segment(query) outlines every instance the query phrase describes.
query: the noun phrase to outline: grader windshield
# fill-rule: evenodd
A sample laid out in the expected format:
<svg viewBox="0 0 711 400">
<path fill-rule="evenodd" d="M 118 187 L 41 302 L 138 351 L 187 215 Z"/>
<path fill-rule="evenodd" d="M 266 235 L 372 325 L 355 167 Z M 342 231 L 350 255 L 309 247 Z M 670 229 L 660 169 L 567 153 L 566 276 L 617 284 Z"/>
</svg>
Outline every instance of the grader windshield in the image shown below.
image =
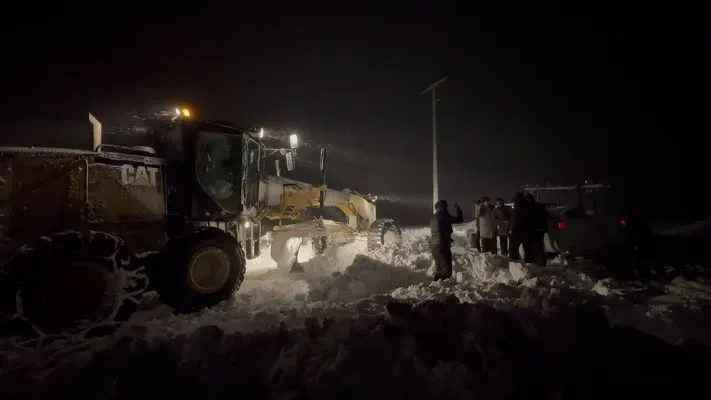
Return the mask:
<svg viewBox="0 0 711 400">
<path fill-rule="evenodd" d="M 240 212 L 242 203 L 240 188 L 242 184 L 242 140 L 241 136 L 212 132 L 202 131 L 197 136 L 195 165 L 197 181 L 215 202 L 219 204 L 225 211 L 232 213 Z"/>
<path fill-rule="evenodd" d="M 236 213 L 242 211 L 242 205 L 249 207 L 254 206 L 258 199 L 261 158 L 261 148 L 259 143 L 247 134 L 240 135 L 220 133 L 208 131 L 200 131 L 197 137 L 196 148 L 196 176 L 199 183 L 212 199 L 216 202 L 227 212 Z"/>
</svg>

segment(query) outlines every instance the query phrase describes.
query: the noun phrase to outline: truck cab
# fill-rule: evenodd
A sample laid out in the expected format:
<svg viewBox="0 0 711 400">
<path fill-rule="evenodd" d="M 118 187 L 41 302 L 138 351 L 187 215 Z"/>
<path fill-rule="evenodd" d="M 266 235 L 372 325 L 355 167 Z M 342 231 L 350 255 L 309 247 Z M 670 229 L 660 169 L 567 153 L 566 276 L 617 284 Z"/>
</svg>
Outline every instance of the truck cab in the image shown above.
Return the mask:
<svg viewBox="0 0 711 400">
<path fill-rule="evenodd" d="M 522 187 L 525 191 L 534 195 L 538 201 L 544 203 L 548 212 L 548 240 L 547 251 L 573 258 L 587 258 L 605 261 L 614 249 L 619 249 L 624 245 L 627 217 L 617 206 L 610 192 L 610 186 L 597 183 L 586 182 L 578 185 L 530 185 Z"/>
</svg>

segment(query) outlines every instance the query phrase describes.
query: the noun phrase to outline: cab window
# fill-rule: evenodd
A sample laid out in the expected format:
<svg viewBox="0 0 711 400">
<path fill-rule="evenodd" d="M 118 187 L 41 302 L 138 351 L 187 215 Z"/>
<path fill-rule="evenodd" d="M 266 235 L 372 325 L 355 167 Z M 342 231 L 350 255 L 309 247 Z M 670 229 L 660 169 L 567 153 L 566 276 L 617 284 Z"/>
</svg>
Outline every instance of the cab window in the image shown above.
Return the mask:
<svg viewBox="0 0 711 400">
<path fill-rule="evenodd" d="M 240 194 L 241 178 L 241 137 L 237 136 L 210 132 L 200 132 L 197 139 L 196 150 L 196 175 L 198 182 L 207 193 L 227 212 L 241 212 L 241 198 Z"/>
</svg>

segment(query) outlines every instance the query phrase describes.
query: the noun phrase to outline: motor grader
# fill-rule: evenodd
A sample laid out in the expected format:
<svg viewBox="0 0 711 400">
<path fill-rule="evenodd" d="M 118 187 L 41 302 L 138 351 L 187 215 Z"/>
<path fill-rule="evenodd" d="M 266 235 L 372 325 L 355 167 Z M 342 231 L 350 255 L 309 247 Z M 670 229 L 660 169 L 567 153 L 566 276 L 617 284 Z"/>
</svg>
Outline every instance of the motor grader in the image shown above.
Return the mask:
<svg viewBox="0 0 711 400">
<path fill-rule="evenodd" d="M 293 237 L 312 241 L 319 254 L 328 246 L 351 241 L 358 235 L 368 236 L 369 250 L 399 239 L 399 230 L 391 219 L 376 219 L 376 209 L 371 198 L 325 188 L 325 150 L 321 158 L 322 183 L 317 186 L 266 174 L 266 148 L 257 135 L 227 124 L 196 120 L 187 109 L 176 109 L 176 115 L 153 126 L 150 132 L 151 146 L 120 146 L 103 143 L 102 124 L 90 114 L 93 129 L 93 145 L 91 150 L 15 147 L 0 147 L 0 323 L 5 329 L 31 329 L 51 332 L 73 329 L 90 322 L 126 320 L 136 309 L 142 293 L 155 289 L 161 300 L 179 312 L 190 312 L 216 304 L 230 297 L 240 286 L 245 276 L 246 260 L 260 256 L 260 238 L 271 231 L 271 255 L 280 267 L 293 265 L 295 256 L 286 246 Z M 286 153 L 288 169 L 293 169 L 295 148 Z"/>
</svg>

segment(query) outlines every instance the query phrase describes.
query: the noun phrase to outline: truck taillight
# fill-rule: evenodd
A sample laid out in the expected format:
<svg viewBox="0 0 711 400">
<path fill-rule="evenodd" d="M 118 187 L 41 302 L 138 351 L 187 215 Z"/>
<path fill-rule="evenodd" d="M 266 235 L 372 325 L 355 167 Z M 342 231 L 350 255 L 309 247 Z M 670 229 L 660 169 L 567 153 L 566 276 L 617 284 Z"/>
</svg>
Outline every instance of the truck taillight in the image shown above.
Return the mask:
<svg viewBox="0 0 711 400">
<path fill-rule="evenodd" d="M 562 230 L 566 228 L 566 226 L 565 222 L 561 221 L 559 222 L 558 222 L 557 226 L 559 230 Z"/>
</svg>

